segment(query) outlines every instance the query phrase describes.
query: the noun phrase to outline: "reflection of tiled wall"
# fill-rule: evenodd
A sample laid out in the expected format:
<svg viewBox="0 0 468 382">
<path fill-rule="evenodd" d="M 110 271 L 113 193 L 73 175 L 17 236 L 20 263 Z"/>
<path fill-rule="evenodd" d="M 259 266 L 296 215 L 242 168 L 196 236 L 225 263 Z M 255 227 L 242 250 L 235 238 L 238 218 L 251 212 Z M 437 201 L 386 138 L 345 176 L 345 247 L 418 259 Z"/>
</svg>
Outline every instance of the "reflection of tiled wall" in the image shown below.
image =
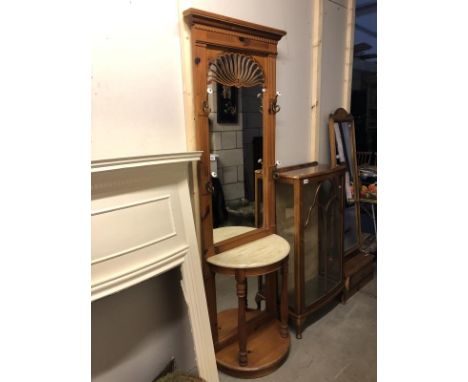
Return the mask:
<svg viewBox="0 0 468 382">
<path fill-rule="evenodd" d="M 253 196 L 253 162 L 260 158 L 253 158 L 253 152 L 252 145 L 254 137 L 262 136 L 262 116 L 259 112 L 259 106 L 261 101 L 257 98 L 257 94 L 261 91 L 261 87 L 247 88 L 240 88 L 238 95 L 238 124 L 217 124 L 217 117 L 216 92 L 216 86 L 212 86 L 213 94 L 209 95 L 209 104 L 211 111 L 209 116 L 210 130 L 210 141 L 211 153 L 218 154 L 218 175 L 222 184 L 225 198 L 227 202 L 246 198 L 244 182 L 248 182 L 248 185 L 252 191 L 250 198 Z M 245 179 L 245 174 L 248 174 L 248 179 Z"/>
<path fill-rule="evenodd" d="M 211 111 L 209 116 L 210 130 L 210 141 L 211 153 L 218 154 L 218 175 L 222 185 L 226 202 L 238 200 L 244 197 L 244 161 L 243 146 L 242 117 L 242 103 L 238 101 L 238 124 L 217 124 L 216 91 L 216 86 L 212 86 L 214 92 L 209 97 L 209 104 Z M 241 98 L 241 92 L 239 92 L 239 98 Z"/>
<path fill-rule="evenodd" d="M 254 165 L 260 159 L 260 156 L 254 158 L 254 139 L 258 137 L 262 137 L 262 115 L 259 111 L 259 107 L 262 101 L 256 96 L 261 92 L 261 86 L 249 88 L 243 88 L 241 101 L 243 113 L 242 115 L 243 123 L 243 137 L 244 159 L 244 176 L 245 188 L 247 191 L 245 197 L 253 202 L 254 199 Z"/>
</svg>

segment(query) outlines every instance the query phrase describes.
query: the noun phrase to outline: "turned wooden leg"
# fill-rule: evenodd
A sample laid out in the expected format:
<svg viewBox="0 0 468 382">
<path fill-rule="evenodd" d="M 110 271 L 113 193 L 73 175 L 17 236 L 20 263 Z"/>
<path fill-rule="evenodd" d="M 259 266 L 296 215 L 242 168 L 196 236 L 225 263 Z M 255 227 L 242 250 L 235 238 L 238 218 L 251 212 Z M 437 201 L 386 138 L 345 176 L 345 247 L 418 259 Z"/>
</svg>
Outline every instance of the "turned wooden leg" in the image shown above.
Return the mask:
<svg viewBox="0 0 468 382">
<path fill-rule="evenodd" d="M 245 282 L 245 308 L 247 312 L 248 309 L 248 280 L 246 277 Z"/>
<path fill-rule="evenodd" d="M 280 300 L 281 308 L 280 306 L 281 314 L 280 336 L 284 338 L 287 338 L 289 334 L 288 325 L 288 288 L 287 284 L 288 276 L 288 263 L 287 259 L 283 261 L 282 270 L 282 279 L 281 302 Z"/>
<path fill-rule="evenodd" d="M 341 296 L 341 302 L 342 304 L 346 304 L 350 283 L 350 279 L 349 277 L 345 279 L 345 283 Z"/>
<path fill-rule="evenodd" d="M 257 281 L 258 279 L 258 284 L 257 293 L 255 298 L 257 309 L 258 310 L 262 309 L 261 308 L 261 304 L 262 298 L 261 296 L 263 283 L 263 276 L 258 276 Z"/>
<path fill-rule="evenodd" d="M 298 339 L 302 339 L 302 335 L 304 319 L 302 318 L 298 318 L 294 321 L 296 321 L 296 338 Z"/>
<path fill-rule="evenodd" d="M 277 291 L 277 271 L 270 273 L 265 276 L 266 280 L 266 310 L 271 313 L 271 317 L 278 317 Z"/>
<path fill-rule="evenodd" d="M 247 335 L 246 316 L 245 318 L 246 310 L 246 279 L 245 274 L 243 270 L 238 270 L 236 273 L 237 290 L 238 302 L 238 327 L 239 349 L 239 366 L 247 366 L 248 361 L 247 358 Z"/>
</svg>

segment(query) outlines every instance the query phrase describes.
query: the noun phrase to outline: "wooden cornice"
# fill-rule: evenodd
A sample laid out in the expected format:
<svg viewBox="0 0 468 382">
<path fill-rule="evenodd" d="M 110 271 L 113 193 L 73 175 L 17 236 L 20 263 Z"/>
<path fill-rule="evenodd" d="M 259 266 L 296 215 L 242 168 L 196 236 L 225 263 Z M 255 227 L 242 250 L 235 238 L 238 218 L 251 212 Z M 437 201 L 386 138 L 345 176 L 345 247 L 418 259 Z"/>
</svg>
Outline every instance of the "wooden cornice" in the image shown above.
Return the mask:
<svg viewBox="0 0 468 382">
<path fill-rule="evenodd" d="M 183 12 L 184 18 L 187 23 L 190 27 L 197 24 L 228 30 L 235 32 L 247 34 L 272 40 L 279 41 L 286 33 L 286 31 L 264 26 L 225 16 L 193 8 L 189 8 Z"/>
</svg>

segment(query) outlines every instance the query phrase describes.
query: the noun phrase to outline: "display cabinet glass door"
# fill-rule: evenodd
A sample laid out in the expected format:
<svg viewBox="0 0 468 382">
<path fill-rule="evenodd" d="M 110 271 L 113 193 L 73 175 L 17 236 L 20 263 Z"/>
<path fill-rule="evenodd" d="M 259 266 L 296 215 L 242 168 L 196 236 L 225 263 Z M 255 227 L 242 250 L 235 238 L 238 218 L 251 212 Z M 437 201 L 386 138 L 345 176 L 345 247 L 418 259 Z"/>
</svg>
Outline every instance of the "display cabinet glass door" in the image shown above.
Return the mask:
<svg viewBox="0 0 468 382">
<path fill-rule="evenodd" d="M 302 186 L 301 225 L 303 241 L 304 263 L 304 304 L 306 308 L 313 304 L 341 283 L 342 271 L 342 266 L 340 252 L 340 240 L 336 240 L 341 236 L 340 221 L 340 210 L 341 196 L 339 178 L 335 177 L 316 182 L 308 182 Z"/>
</svg>

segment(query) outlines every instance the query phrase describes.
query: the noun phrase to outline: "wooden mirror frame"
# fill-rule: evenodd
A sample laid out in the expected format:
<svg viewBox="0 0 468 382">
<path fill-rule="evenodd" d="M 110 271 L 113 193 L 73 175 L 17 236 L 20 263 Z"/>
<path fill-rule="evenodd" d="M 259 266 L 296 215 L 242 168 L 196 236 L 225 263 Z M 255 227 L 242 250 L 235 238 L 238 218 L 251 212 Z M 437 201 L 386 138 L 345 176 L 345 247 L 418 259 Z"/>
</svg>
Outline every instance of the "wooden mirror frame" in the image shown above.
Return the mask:
<svg viewBox="0 0 468 382">
<path fill-rule="evenodd" d="M 334 123 L 347 122 L 351 124 L 351 135 L 352 145 L 351 150 L 353 158 L 350 164 L 354 171 L 355 176 L 354 185 L 354 201 L 356 216 L 356 225 L 357 243 L 347 250 L 344 254 L 344 256 L 350 255 L 361 248 L 361 232 L 360 209 L 360 182 L 359 171 L 357 163 L 355 132 L 354 117 L 343 108 L 337 108 L 333 114 L 330 114 L 328 128 L 329 126 L 330 146 L 330 163 L 333 167 L 337 165 L 336 156 L 336 140 L 334 127 Z"/>
<path fill-rule="evenodd" d="M 199 190 L 201 229 L 201 246 L 203 257 L 206 258 L 263 237 L 275 232 L 275 192 L 273 180 L 273 173 L 275 169 L 275 113 L 274 108 L 276 100 L 276 67 L 277 43 L 287 32 L 196 9 L 191 8 L 184 11 L 184 18 L 191 31 L 192 61 L 193 73 L 196 149 L 202 152 L 197 171 Z M 228 52 L 239 53 L 251 56 L 262 68 L 264 73 L 264 85 L 265 91 L 262 98 L 263 152 L 262 164 L 263 172 L 267 174 L 263 181 L 263 223 L 262 227 L 217 243 L 213 244 L 212 193 L 212 188 L 210 168 L 210 148 L 208 114 L 209 116 L 207 87 L 209 63 L 217 57 Z"/>
</svg>

